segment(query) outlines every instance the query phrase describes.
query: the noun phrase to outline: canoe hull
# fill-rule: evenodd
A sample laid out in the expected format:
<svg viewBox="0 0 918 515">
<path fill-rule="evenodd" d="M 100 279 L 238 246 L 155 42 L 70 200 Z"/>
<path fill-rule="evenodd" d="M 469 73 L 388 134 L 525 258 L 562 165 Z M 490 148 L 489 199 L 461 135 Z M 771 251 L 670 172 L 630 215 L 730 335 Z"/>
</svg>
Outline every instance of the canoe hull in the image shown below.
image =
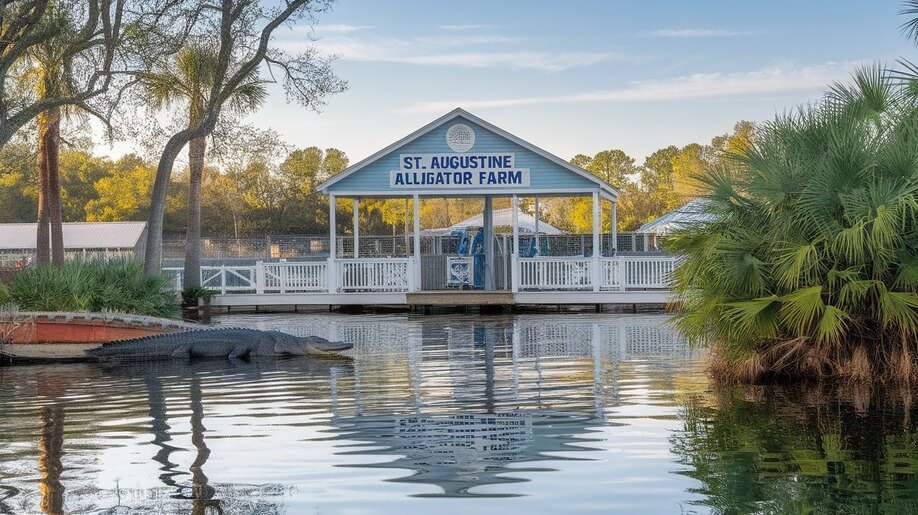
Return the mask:
<svg viewBox="0 0 918 515">
<path fill-rule="evenodd" d="M 14 344 L 7 343 L 0 346 L 0 355 L 15 360 L 49 360 L 53 361 L 66 360 L 82 360 L 87 359 L 87 351 L 94 348 L 99 347 L 102 343 L 44 343 Z"/>
<path fill-rule="evenodd" d="M 105 313 L 17 313 L 0 320 L 0 355 L 16 359 L 43 360 L 87 359 L 86 351 L 108 342 L 136 338 L 158 334 L 187 331 L 201 326 L 174 320 L 151 317 Z"/>
</svg>

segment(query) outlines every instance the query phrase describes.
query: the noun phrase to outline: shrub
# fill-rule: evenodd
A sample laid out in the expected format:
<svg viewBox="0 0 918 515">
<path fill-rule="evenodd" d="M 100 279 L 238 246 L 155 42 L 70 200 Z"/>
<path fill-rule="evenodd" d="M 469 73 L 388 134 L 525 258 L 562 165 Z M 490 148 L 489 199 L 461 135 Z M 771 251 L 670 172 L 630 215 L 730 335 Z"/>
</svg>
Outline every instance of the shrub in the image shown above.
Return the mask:
<svg viewBox="0 0 918 515">
<path fill-rule="evenodd" d="M 183 304 L 183 306 L 197 306 L 198 300 L 202 298 L 208 300 L 217 292 L 200 286 L 186 286 L 181 293 Z"/>
<path fill-rule="evenodd" d="M 5 284 L 0 284 L 0 306 L 6 305 L 12 301 L 12 299 L 9 288 Z"/>
<path fill-rule="evenodd" d="M 11 298 L 24 311 L 98 311 L 107 310 L 153 316 L 172 316 L 177 313 L 177 306 L 167 278 L 160 276 L 145 276 L 139 263 L 129 260 L 109 260 L 111 261 L 68 262 L 59 267 L 44 266 L 27 269 L 16 275 L 9 289 Z"/>
<path fill-rule="evenodd" d="M 712 370 L 719 378 L 738 381 L 815 378 L 918 380 L 918 120 L 915 102 L 906 85 L 897 83 L 878 67 L 857 72 L 854 86 L 836 85 L 823 102 L 777 118 L 763 127 L 751 149 L 737 159 L 741 166 L 737 176 L 711 169 L 701 176 L 713 221 L 687 228 L 670 239 L 669 248 L 687 258 L 674 276 L 674 288 L 684 310 L 676 322 L 692 341 L 713 345 Z"/>
</svg>

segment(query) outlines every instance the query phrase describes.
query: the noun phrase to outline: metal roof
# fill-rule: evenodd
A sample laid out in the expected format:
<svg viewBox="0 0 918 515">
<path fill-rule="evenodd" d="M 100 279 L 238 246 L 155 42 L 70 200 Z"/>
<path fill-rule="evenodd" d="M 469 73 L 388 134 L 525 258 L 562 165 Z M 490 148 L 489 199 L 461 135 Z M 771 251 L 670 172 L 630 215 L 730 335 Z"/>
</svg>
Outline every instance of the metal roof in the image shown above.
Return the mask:
<svg viewBox="0 0 918 515">
<path fill-rule="evenodd" d="M 493 210 L 493 225 L 496 227 L 512 227 L 512 208 Z M 534 216 L 519 210 L 518 215 L 518 226 L 521 231 L 527 233 L 535 233 L 535 220 Z M 483 226 L 483 214 L 479 214 L 450 226 L 447 230 L 459 230 L 468 227 L 479 227 Z M 539 232 L 542 234 L 563 234 L 561 230 L 540 220 L 539 223 Z"/>
<path fill-rule="evenodd" d="M 144 235 L 147 222 L 75 222 L 63 224 L 64 249 L 131 249 L 136 247 Z M 36 223 L 0 223 L 0 250 L 15 250 L 34 249 L 36 245 Z"/>
<path fill-rule="evenodd" d="M 709 200 L 701 198 L 696 198 L 679 208 L 663 215 L 654 220 L 642 225 L 638 230 L 639 233 L 651 233 L 659 235 L 666 235 L 674 231 L 688 226 L 693 223 L 702 222 L 713 221 L 716 217 L 706 210 Z"/>
</svg>

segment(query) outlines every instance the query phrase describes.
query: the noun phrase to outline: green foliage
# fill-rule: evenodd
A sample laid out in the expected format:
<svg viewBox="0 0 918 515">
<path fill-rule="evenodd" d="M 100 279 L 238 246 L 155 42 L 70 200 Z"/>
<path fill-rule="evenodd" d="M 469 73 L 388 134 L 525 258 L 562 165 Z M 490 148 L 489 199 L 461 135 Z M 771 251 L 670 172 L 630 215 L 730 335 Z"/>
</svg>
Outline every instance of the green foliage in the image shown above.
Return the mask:
<svg viewBox="0 0 918 515">
<path fill-rule="evenodd" d="M 12 298 L 10 290 L 6 285 L 0 284 L 0 306 L 8 304 L 12 302 Z"/>
<path fill-rule="evenodd" d="M 168 317 L 176 314 L 177 308 L 172 291 L 168 288 L 170 280 L 161 276 L 145 276 L 139 264 L 131 260 L 87 261 L 70 261 L 59 267 L 44 266 L 27 269 L 15 276 L 9 288 L 10 298 L 24 311 L 98 311 L 107 310 L 144 315 Z"/>
<path fill-rule="evenodd" d="M 699 177 L 704 170 L 717 170 L 720 175 L 728 178 L 735 175 L 738 164 L 734 158 L 749 149 L 757 127 L 751 122 L 741 121 L 736 124 L 732 133 L 714 137 L 708 145 L 692 143 L 681 148 L 670 146 L 657 150 L 647 157 L 641 165 L 636 165 L 634 159 L 618 149 L 604 150 L 592 156 L 578 154 L 569 161 L 606 181 L 621 191 L 618 209 L 618 230 L 623 231 L 634 231 L 641 225 L 677 208 L 700 195 L 703 185 Z M 557 198 L 546 201 L 547 221 L 557 227 L 574 232 L 589 232 L 592 226 L 590 199 L 575 199 Z M 603 231 L 611 230 L 610 220 L 603 220 Z"/>
<path fill-rule="evenodd" d="M 696 503 L 697 510 L 720 514 L 753 513 L 783 514 L 886 513 L 909 513 L 914 511 L 914 494 L 918 481 L 918 460 L 914 452 L 918 434 L 911 422 L 918 413 L 907 388 L 886 391 L 869 388 L 842 388 L 782 385 L 747 387 L 715 387 L 713 393 L 692 395 L 684 401 L 680 414 L 681 427 L 672 433 L 670 450 L 684 467 L 682 474 L 701 482 L 696 491 L 704 493 Z"/>
<path fill-rule="evenodd" d="M 208 301 L 217 292 L 200 286 L 187 286 L 181 291 L 182 301 L 184 306 L 197 306 L 199 298 Z"/>
<path fill-rule="evenodd" d="M 687 257 L 675 275 L 675 289 L 684 309 L 677 323 L 697 343 L 715 343 L 718 356 L 737 366 L 756 355 L 757 365 L 746 370 L 754 376 L 799 373 L 800 362 L 808 360 L 810 373 L 849 375 L 860 348 L 874 368 L 899 366 L 907 354 L 911 364 L 897 373 L 910 377 L 915 370 L 918 346 L 918 115 L 914 101 L 902 93 L 904 87 L 875 67 L 858 71 L 852 85 L 836 85 L 825 101 L 782 116 L 762 127 L 753 145 L 734 157 L 738 167 L 729 174 L 711 166 L 697 178 L 715 221 L 690 227 L 670 238 L 669 249 Z"/>
</svg>

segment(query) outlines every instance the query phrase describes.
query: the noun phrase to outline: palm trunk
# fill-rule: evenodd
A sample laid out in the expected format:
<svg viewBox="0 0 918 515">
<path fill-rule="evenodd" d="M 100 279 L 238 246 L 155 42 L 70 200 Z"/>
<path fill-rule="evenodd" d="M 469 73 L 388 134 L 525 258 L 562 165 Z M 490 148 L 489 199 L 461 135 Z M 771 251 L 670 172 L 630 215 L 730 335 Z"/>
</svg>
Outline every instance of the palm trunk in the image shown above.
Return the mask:
<svg viewBox="0 0 918 515">
<path fill-rule="evenodd" d="M 40 177 L 38 225 L 36 250 L 39 264 L 48 264 L 50 256 L 50 263 L 56 266 L 62 265 L 64 260 L 64 251 L 62 229 L 62 205 L 59 166 L 60 128 L 61 113 L 58 107 L 41 114 L 38 118 L 39 141 L 38 148 L 38 164 Z M 50 250 L 47 236 L 50 228 Z"/>
<path fill-rule="evenodd" d="M 48 190 L 49 195 L 48 204 L 50 223 L 51 247 L 51 263 L 55 266 L 63 266 L 64 258 L 64 246 L 62 228 L 62 200 L 59 162 L 60 140 L 60 109 L 55 108 L 49 114 L 49 122 L 46 134 L 44 135 L 45 145 L 46 163 L 48 171 Z"/>
<path fill-rule="evenodd" d="M 162 272 L 162 263 L 163 225 L 169 183 L 174 162 L 184 146 L 197 137 L 204 137 L 212 132 L 216 123 L 218 113 L 211 112 L 206 116 L 201 117 L 201 122 L 171 136 L 164 148 L 159 161 L 153 187 L 148 225 L 144 266 L 145 273 L 149 275 L 156 275 Z"/>
<path fill-rule="evenodd" d="M 189 169 L 190 183 L 186 232 L 186 248 L 184 264 L 184 285 L 192 287 L 200 287 L 201 247 L 201 191 L 206 145 L 206 138 L 202 137 L 194 139 L 189 142 Z"/>
<path fill-rule="evenodd" d="M 39 179 L 39 188 L 37 221 L 36 262 L 39 266 L 45 266 L 50 264 L 50 243 L 48 197 L 48 175 L 43 152 L 39 152 L 38 157 Z M 39 145 L 41 146 L 41 139 L 39 139 Z"/>
<path fill-rule="evenodd" d="M 172 136 L 166 145 L 159 161 L 152 194 L 145 254 L 144 270 L 147 275 L 156 275 L 161 273 L 162 263 L 163 225 L 168 186 L 174 161 L 186 143 L 184 134 L 179 133 Z"/>
</svg>

